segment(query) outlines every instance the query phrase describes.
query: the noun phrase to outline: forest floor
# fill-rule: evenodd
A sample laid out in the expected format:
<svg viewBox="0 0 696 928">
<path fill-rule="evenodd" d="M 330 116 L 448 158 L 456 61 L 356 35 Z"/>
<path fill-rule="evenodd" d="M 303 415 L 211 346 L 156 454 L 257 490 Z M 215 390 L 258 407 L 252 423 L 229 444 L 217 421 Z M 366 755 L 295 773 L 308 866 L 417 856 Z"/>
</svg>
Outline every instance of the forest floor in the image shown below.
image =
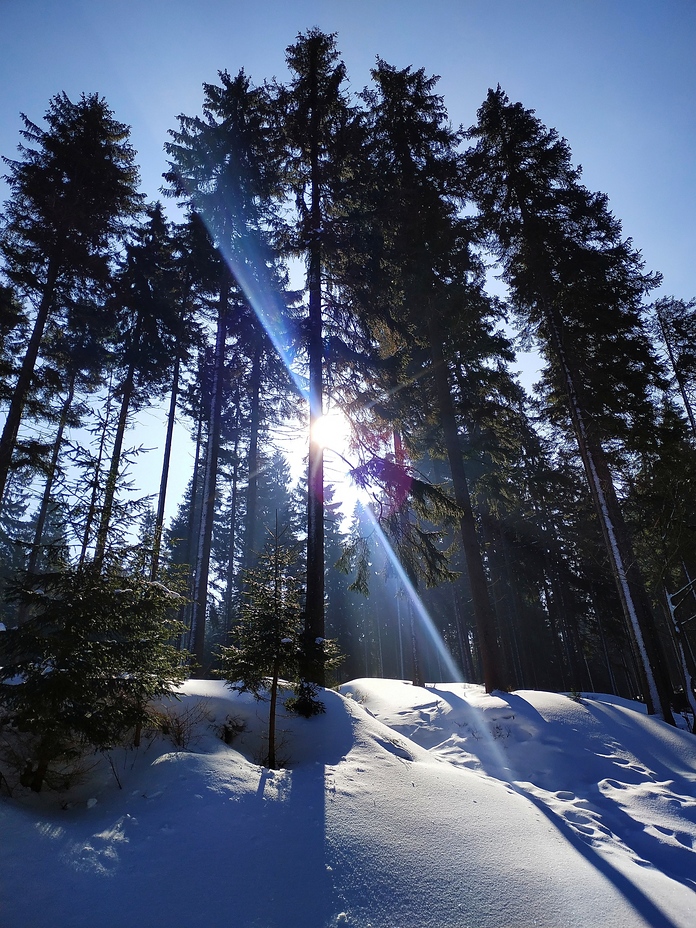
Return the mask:
<svg viewBox="0 0 696 928">
<path fill-rule="evenodd" d="M 213 681 L 190 680 L 162 709 L 169 717 L 169 736 L 151 734 L 138 749 L 96 755 L 82 782 L 66 794 L 14 795 L 0 800 L 0 925 L 4 928 L 319 928 L 332 925 L 359 928 L 618 928 L 685 928 L 696 924 L 696 736 L 647 716 L 642 705 L 596 693 L 579 698 L 530 690 L 486 696 L 480 686 L 457 683 L 415 687 L 402 681 L 361 679 L 322 694 L 327 713 L 307 720 L 279 712 L 279 770 L 258 765 L 266 746 L 268 705 Z"/>
</svg>

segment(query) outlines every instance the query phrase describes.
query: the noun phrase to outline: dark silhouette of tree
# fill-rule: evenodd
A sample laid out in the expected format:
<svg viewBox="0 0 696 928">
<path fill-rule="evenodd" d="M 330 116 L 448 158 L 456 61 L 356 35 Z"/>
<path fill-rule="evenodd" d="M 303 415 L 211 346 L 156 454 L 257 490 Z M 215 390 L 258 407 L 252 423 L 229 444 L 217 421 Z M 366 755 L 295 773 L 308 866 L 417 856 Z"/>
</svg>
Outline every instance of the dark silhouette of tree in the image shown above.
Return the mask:
<svg viewBox="0 0 696 928">
<path fill-rule="evenodd" d="M 182 656 L 169 642 L 177 627 L 166 614 L 178 595 L 162 585 L 147 582 L 114 560 L 101 565 L 91 563 L 79 568 L 63 565 L 32 580 L 29 576 L 17 585 L 14 596 L 32 611 L 26 623 L 1 635 L 0 704 L 12 727 L 21 734 L 17 752 L 24 757 L 19 782 L 39 793 L 55 765 L 80 759 L 89 749 L 108 749 L 121 742 L 130 731 L 137 741 L 139 729 L 150 716 L 150 700 L 169 691 L 185 677 Z M 12 685 L 18 675 L 23 681 L 21 686 Z"/>
<path fill-rule="evenodd" d="M 95 94 L 84 96 L 75 104 L 63 93 L 52 98 L 44 118 L 48 128 L 41 128 L 23 115 L 24 128 L 19 160 L 3 159 L 9 168 L 5 179 L 11 189 L 0 237 L 0 249 L 5 261 L 4 271 L 9 281 L 28 298 L 33 307 L 31 334 L 12 395 L 0 444 L 0 500 L 3 495 L 24 410 L 30 391 L 48 320 L 72 301 L 76 290 L 98 296 L 108 286 L 115 243 L 121 242 L 125 229 L 140 208 L 140 197 L 136 190 L 138 175 L 127 127 L 115 120 L 104 99 Z"/>
<path fill-rule="evenodd" d="M 260 365 L 271 347 L 249 303 L 262 292 L 271 310 L 282 315 L 285 303 L 281 296 L 282 280 L 267 241 L 271 216 L 270 205 L 278 187 L 277 171 L 269 139 L 267 89 L 254 87 L 242 70 L 234 79 L 226 72 L 219 72 L 220 85 L 204 84 L 203 117 L 179 116 L 180 130 L 171 132 L 172 141 L 165 146 L 171 159 L 171 170 L 165 175 L 173 195 L 184 197 L 208 228 L 212 243 L 219 255 L 218 304 L 211 397 L 202 493 L 203 500 L 194 589 L 193 652 L 202 665 L 205 649 L 205 623 L 217 481 L 224 416 L 225 367 L 234 364 L 228 356 L 227 339 L 232 338 L 236 351 L 244 343 L 246 355 L 252 358 L 252 457 L 260 423 Z M 255 489 L 251 486 L 250 495 L 253 504 Z"/>
<path fill-rule="evenodd" d="M 468 136 L 477 142 L 467 155 L 467 178 L 470 194 L 480 211 L 481 226 L 500 261 L 517 310 L 535 334 L 546 358 L 549 399 L 572 422 L 627 622 L 641 658 L 645 697 L 649 710 L 671 720 L 669 680 L 657 637 L 654 619 L 618 501 L 605 449 L 607 441 L 624 441 L 653 418 L 649 391 L 658 371 L 641 320 L 641 298 L 656 282 L 656 277 L 645 274 L 639 254 L 621 236 L 621 226 L 608 210 L 606 196 L 590 193 L 580 182 L 580 171 L 572 166 L 568 145 L 519 104 L 512 104 L 499 88 L 489 93 Z"/>
<path fill-rule="evenodd" d="M 235 644 L 221 648 L 221 672 L 232 687 L 241 691 L 251 691 L 259 700 L 266 690 L 269 695 L 269 729 L 266 765 L 271 768 L 277 768 L 276 737 L 276 714 L 281 676 L 291 681 L 297 678 L 299 664 L 301 624 L 300 583 L 293 566 L 298 556 L 298 543 L 288 536 L 287 528 L 279 529 L 277 522 L 275 528 L 267 531 L 267 540 L 254 568 L 245 571 L 245 586 L 239 623 L 234 632 Z"/>
<path fill-rule="evenodd" d="M 117 384 L 115 391 L 119 409 L 95 542 L 94 559 L 97 564 L 102 563 L 105 557 L 119 475 L 124 438 L 131 413 L 144 404 L 154 395 L 161 396 L 172 356 L 177 350 L 179 304 L 175 284 L 171 236 L 160 203 L 148 207 L 148 222 L 134 233 L 133 241 L 127 244 L 123 266 L 116 277 L 114 304 L 117 340 L 114 349 L 114 367 L 117 372 Z"/>
<path fill-rule="evenodd" d="M 691 427 L 693 437 L 696 439 L 696 415 L 694 409 L 696 398 L 696 300 L 686 301 L 673 298 L 661 298 L 653 304 L 654 320 L 652 328 L 657 340 L 664 345 L 672 375 L 675 381 Z"/>
<path fill-rule="evenodd" d="M 332 250 L 336 248 L 340 223 L 336 214 L 342 212 L 350 195 L 350 169 L 355 156 L 358 120 L 356 111 L 349 103 L 346 88 L 346 70 L 336 46 L 336 36 L 313 29 L 298 36 L 295 44 L 288 47 L 285 57 L 292 76 L 287 87 L 276 88 L 276 101 L 287 188 L 296 205 L 296 224 L 288 238 L 291 251 L 306 258 L 307 271 L 308 313 L 305 330 L 309 377 L 309 419 L 307 570 L 305 609 L 305 640 L 308 663 L 305 673 L 308 680 L 320 685 L 324 683 L 321 648 L 318 643 L 324 638 L 324 606 L 325 588 L 323 496 L 324 492 L 323 449 L 315 434 L 315 423 L 323 414 L 324 378 L 324 353 L 323 332 L 327 282 Z"/>
<path fill-rule="evenodd" d="M 461 218 L 463 195 L 460 146 L 461 135 L 450 128 L 442 98 L 434 93 L 437 78 L 428 78 L 423 70 L 397 69 L 380 59 L 372 73 L 374 89 L 366 91 L 372 171 L 373 225 L 370 241 L 373 259 L 365 258 L 372 282 L 357 278 L 358 295 L 368 320 L 378 332 L 382 355 L 391 354 L 397 363 L 392 373 L 403 384 L 418 381 L 420 420 L 415 426 L 408 400 L 414 393 L 403 393 L 384 408 L 398 425 L 407 446 L 414 444 L 414 435 L 434 413 L 450 469 L 455 500 L 460 513 L 459 526 L 473 602 L 486 691 L 505 685 L 492 609 L 460 439 L 460 427 L 448 348 L 462 338 L 478 342 L 480 350 L 510 358 L 510 352 L 500 339 L 495 347 L 485 318 L 492 316 L 492 306 L 482 292 L 482 273 L 470 253 L 467 225 Z M 426 376 L 427 388 L 420 382 Z"/>
</svg>

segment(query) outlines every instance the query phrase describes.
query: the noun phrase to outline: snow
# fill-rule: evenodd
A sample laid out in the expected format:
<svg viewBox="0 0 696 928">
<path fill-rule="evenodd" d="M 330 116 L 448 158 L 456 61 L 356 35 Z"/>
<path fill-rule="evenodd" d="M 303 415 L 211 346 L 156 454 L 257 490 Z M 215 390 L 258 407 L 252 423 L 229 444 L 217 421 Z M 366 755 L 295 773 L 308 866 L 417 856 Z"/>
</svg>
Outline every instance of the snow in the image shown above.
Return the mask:
<svg viewBox="0 0 696 928">
<path fill-rule="evenodd" d="M 274 772 L 256 763 L 263 752 L 268 705 L 215 681 L 189 680 L 161 710 L 177 720 L 178 744 L 154 734 L 140 748 L 99 758 L 69 795 L 16 796 L 0 800 L 0 924 L 5 928 L 121 928 L 132 924 L 148 928 L 319 928 L 333 926 L 369 928 L 632 928 L 637 925 L 682 928 L 696 924 L 696 737 L 646 715 L 641 705 L 596 693 L 576 701 L 565 695 L 531 691 L 485 695 L 480 687 L 459 683 L 415 687 L 402 681 L 362 679 L 323 694 L 327 713 L 307 720 L 279 713 L 278 753 L 285 767 Z M 223 727 L 242 732 L 228 746 L 221 738 Z"/>
</svg>

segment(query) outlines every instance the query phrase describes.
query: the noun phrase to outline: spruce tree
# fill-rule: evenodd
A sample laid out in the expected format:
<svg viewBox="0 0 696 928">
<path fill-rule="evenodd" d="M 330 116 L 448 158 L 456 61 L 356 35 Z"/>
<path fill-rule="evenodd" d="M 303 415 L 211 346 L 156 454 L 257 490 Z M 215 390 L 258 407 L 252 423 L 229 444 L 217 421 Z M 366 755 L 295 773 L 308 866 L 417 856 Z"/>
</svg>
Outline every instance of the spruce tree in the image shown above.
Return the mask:
<svg viewBox="0 0 696 928">
<path fill-rule="evenodd" d="M 299 553 L 299 546 L 288 535 L 287 526 L 279 530 L 277 520 L 274 529 L 267 529 L 268 539 L 254 568 L 245 572 L 245 586 L 239 623 L 233 632 L 234 644 L 221 648 L 221 672 L 233 689 L 252 692 L 258 700 L 268 691 L 269 701 L 269 721 L 268 750 L 265 762 L 269 768 L 277 768 L 276 735 L 276 716 L 281 677 L 291 681 L 297 681 L 302 653 L 301 636 L 300 580 L 293 568 Z M 299 683 L 299 697 L 305 714 L 313 714 L 308 710 L 313 707 L 315 712 L 323 712 L 323 707 L 313 699 L 313 693 Z"/>
<path fill-rule="evenodd" d="M 498 256 L 517 311 L 534 333 L 547 362 L 548 399 L 566 418 L 576 436 L 628 627 L 640 655 L 647 708 L 671 722 L 669 678 L 659 644 L 651 608 L 619 504 L 606 450 L 610 442 L 630 443 L 631 437 L 652 424 L 651 386 L 656 383 L 658 371 L 641 319 L 641 299 L 658 280 L 644 272 L 641 257 L 621 235 L 621 226 L 608 209 L 606 195 L 590 192 L 580 183 L 580 170 L 572 166 L 569 145 L 519 104 L 512 104 L 500 88 L 490 93 L 478 113 L 478 123 L 468 132 L 475 145 L 467 154 L 468 192 L 480 211 L 480 228 L 488 245 Z"/>
<path fill-rule="evenodd" d="M 696 441 L 696 300 L 686 301 L 673 298 L 663 298 L 656 301 L 652 308 L 654 315 L 652 330 L 658 342 L 664 346 L 668 361 L 668 367 L 674 379 L 691 427 L 692 436 Z"/>
<path fill-rule="evenodd" d="M 24 292 L 34 308 L 31 322 L 32 330 L 12 393 L 5 425 L 0 441 L 0 495 L 2 499 L 21 423 L 49 318 L 61 312 L 76 290 L 100 293 L 108 286 L 115 244 L 121 240 L 128 224 L 140 209 L 141 198 L 137 191 L 138 175 L 127 127 L 115 120 L 105 100 L 96 94 L 84 95 L 74 104 L 64 92 L 52 98 L 45 116 L 46 128 L 40 127 L 23 115 L 24 128 L 19 160 L 3 159 L 9 169 L 5 179 L 11 189 L 0 234 L 0 252 L 4 257 L 6 277 L 18 291 Z"/>
<path fill-rule="evenodd" d="M 270 204 L 278 188 L 275 161 L 269 139 L 267 90 L 255 87 L 242 70 L 233 78 L 226 72 L 219 72 L 220 84 L 204 84 L 203 117 L 179 116 L 180 129 L 170 132 L 172 139 L 165 147 L 171 158 L 170 170 L 166 175 L 171 194 L 184 199 L 205 225 L 218 256 L 217 313 L 210 410 L 208 420 L 206 455 L 203 471 L 203 501 L 194 593 L 193 651 L 202 665 L 205 651 L 205 622 L 218 474 L 224 417 L 225 367 L 233 369 L 233 359 L 228 356 L 228 338 L 239 348 L 246 341 L 244 353 L 258 360 L 254 369 L 257 386 L 251 391 L 260 402 L 260 363 L 270 346 L 252 309 L 262 308 L 255 301 L 263 296 L 265 309 L 278 320 L 283 316 L 280 276 L 268 244 L 268 227 L 271 222 Z"/>
<path fill-rule="evenodd" d="M 280 143 L 284 149 L 284 174 L 288 192 L 293 197 L 297 211 L 296 227 L 288 236 L 291 250 L 305 259 L 308 304 L 305 328 L 309 381 L 309 423 L 307 569 L 305 613 L 305 634 L 308 665 L 305 672 L 308 679 L 320 685 L 325 682 L 320 643 L 324 637 L 324 605 L 325 589 L 323 493 L 324 489 L 323 449 L 315 434 L 315 423 L 323 415 L 325 384 L 324 357 L 324 332 L 327 288 L 332 251 L 340 238 L 340 216 L 351 196 L 351 171 L 360 137 L 358 113 L 348 99 L 346 69 L 336 45 L 336 36 L 315 28 L 297 36 L 297 41 L 286 50 L 286 60 L 291 73 L 290 85 L 278 89 L 275 100 L 280 128 Z"/>
<path fill-rule="evenodd" d="M 2 633 L 0 644 L 0 704 L 5 724 L 17 733 L 15 755 L 23 758 L 19 782 L 38 793 L 46 781 L 60 786 L 60 772 L 91 749 L 109 750 L 131 733 L 137 743 L 140 730 L 150 716 L 150 700 L 169 692 L 185 675 L 182 656 L 170 643 L 178 628 L 168 615 L 179 596 L 161 584 L 150 584 L 122 562 L 109 559 L 102 566 L 92 562 L 83 566 L 58 565 L 38 578 L 28 576 L 16 585 L 14 595 L 31 615 L 25 623 Z"/>
<path fill-rule="evenodd" d="M 119 409 L 95 543 L 94 561 L 101 563 L 106 553 L 112 514 L 117 488 L 124 439 L 129 420 L 134 410 L 140 408 L 154 395 L 161 394 L 172 356 L 177 349 L 178 321 L 179 306 L 174 281 L 172 241 L 160 203 L 148 206 L 146 223 L 134 233 L 134 240 L 127 245 L 123 265 L 115 281 L 114 315 L 116 335 L 112 362 L 117 378 L 116 395 Z"/>
<path fill-rule="evenodd" d="M 449 463 L 455 500 L 460 513 L 459 528 L 473 601 L 486 691 L 504 686 L 502 662 L 460 437 L 462 427 L 455 399 L 457 390 L 452 380 L 451 348 L 464 338 L 482 353 L 509 358 L 511 353 L 502 340 L 494 340 L 490 321 L 495 309 L 483 294 L 481 270 L 470 253 L 468 228 L 461 216 L 463 201 L 460 146 L 461 134 L 451 128 L 442 98 L 434 92 L 438 78 L 426 76 L 424 69 L 398 69 L 379 59 L 372 73 L 374 87 L 363 94 L 368 105 L 369 149 L 372 173 L 368 201 L 372 201 L 371 255 L 364 258 L 370 269 L 368 281 L 359 273 L 350 277 L 368 325 L 375 332 L 382 356 L 391 355 L 395 365 L 386 375 L 415 385 L 412 390 L 393 392 L 382 408 L 394 419 L 412 455 L 429 419 Z"/>
</svg>

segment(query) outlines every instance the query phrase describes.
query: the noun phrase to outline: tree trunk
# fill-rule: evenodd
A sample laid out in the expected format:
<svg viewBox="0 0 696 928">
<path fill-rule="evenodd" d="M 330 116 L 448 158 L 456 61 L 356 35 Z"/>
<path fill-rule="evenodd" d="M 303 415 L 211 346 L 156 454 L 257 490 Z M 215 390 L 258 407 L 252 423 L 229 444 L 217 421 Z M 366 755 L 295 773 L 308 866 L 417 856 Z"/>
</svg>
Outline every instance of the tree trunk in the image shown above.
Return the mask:
<svg viewBox="0 0 696 928">
<path fill-rule="evenodd" d="M 464 465 L 448 378 L 448 372 L 443 352 L 441 335 L 437 321 L 431 312 L 430 325 L 430 347 L 439 409 L 456 502 L 462 513 L 459 524 L 473 604 L 485 689 L 487 693 L 504 687 L 502 660 L 496 633 L 495 616 L 491 605 Z"/>
<path fill-rule="evenodd" d="M 248 456 L 248 470 L 246 532 L 244 558 L 244 567 L 247 571 L 253 566 L 260 546 L 260 542 L 257 522 L 258 518 L 258 473 L 259 465 L 258 444 L 260 420 L 261 369 L 262 347 L 261 336 L 259 332 L 254 349 L 250 382 L 250 430 Z"/>
<path fill-rule="evenodd" d="M 121 388 L 122 393 L 120 410 L 106 483 L 101 515 L 95 543 L 94 562 L 101 569 L 106 555 L 107 543 L 118 479 L 123 444 L 134 387 L 135 367 L 132 361 Z"/>
<path fill-rule="evenodd" d="M 183 648 L 183 641 L 186 640 L 188 649 L 192 647 L 194 612 L 195 607 L 193 602 L 196 570 L 196 562 L 197 542 L 200 529 L 199 478 L 202 442 L 203 422 L 203 403 L 201 399 L 198 416 L 193 473 L 191 480 L 191 495 L 188 516 L 186 540 L 186 563 L 189 567 L 188 584 L 189 602 L 183 606 L 180 615 L 188 630 L 182 637 L 179 646 Z"/>
<path fill-rule="evenodd" d="M 165 506 L 174 430 L 179 384 L 180 358 L 177 353 L 173 372 L 163 460 L 158 499 L 158 504 L 155 522 L 151 571 L 151 580 L 155 581 L 157 577 L 163 529 Z"/>
<path fill-rule="evenodd" d="M 309 303 L 308 331 L 310 431 L 308 474 L 308 516 L 307 565 L 304 638 L 305 664 L 304 674 L 309 681 L 322 686 L 325 682 L 322 642 L 325 636 L 324 617 L 325 578 L 324 573 L 324 498 L 323 447 L 315 438 L 315 424 L 323 413 L 323 361 L 321 267 L 321 207 L 319 175 L 318 112 L 317 74 L 315 65 L 310 73 L 311 87 L 310 114 L 311 165 L 310 244 L 308 275 Z"/>
<path fill-rule="evenodd" d="M 238 453 L 240 430 L 238 422 L 235 429 L 235 439 L 233 451 L 233 464 L 230 511 L 230 527 L 226 581 L 225 608 L 225 629 L 228 633 L 232 625 L 233 594 L 235 586 L 237 519 L 239 468 Z"/>
<path fill-rule="evenodd" d="M 68 391 L 62 406 L 57 433 L 54 442 L 50 465 L 37 520 L 32 548 L 28 562 L 27 570 L 30 575 L 36 571 L 46 521 L 51 503 L 53 487 L 58 467 L 58 463 L 62 447 L 63 437 L 74 396 L 75 388 L 76 372 L 73 370 L 68 387 Z"/>
<path fill-rule="evenodd" d="M 664 322 L 659 310 L 656 305 L 655 310 L 663 340 L 667 350 L 670 362 L 680 393 L 691 427 L 693 435 L 696 437 L 696 418 L 686 388 L 686 384 L 682 373 L 674 355 L 673 347 L 665 329 Z"/>
<path fill-rule="evenodd" d="M 417 632 L 415 612 L 412 599 L 413 594 L 417 595 L 418 587 L 418 578 L 408 558 L 405 558 L 404 569 L 411 588 L 406 590 L 406 597 L 409 621 L 409 633 L 411 645 L 412 663 L 412 682 L 414 686 L 424 686 L 422 650 Z M 400 431 L 394 430 L 393 435 L 395 460 L 400 466 L 404 464 L 405 458 Z M 407 535 L 407 512 L 403 507 L 399 515 L 400 529 L 403 538 Z"/>
<path fill-rule="evenodd" d="M 111 413 L 111 405 L 113 398 L 113 394 L 110 380 L 108 389 L 106 409 L 104 415 L 104 419 L 100 437 L 98 454 L 94 469 L 89 505 L 86 518 L 79 562 L 79 566 L 82 567 L 87 557 L 87 552 L 91 539 L 92 527 L 96 518 L 97 504 L 102 463 L 105 452 L 107 432 Z"/>
<path fill-rule="evenodd" d="M 553 350 L 561 369 L 566 395 L 583 465 L 602 530 L 608 555 L 627 625 L 639 656 L 639 670 L 642 680 L 643 696 L 650 714 L 654 714 L 674 725 L 670 704 L 669 680 L 656 631 L 654 619 L 621 511 L 604 453 L 598 441 L 594 440 L 588 429 L 576 386 L 577 380 L 562 341 L 559 323 L 553 310 L 546 305 L 546 318 Z"/>
<path fill-rule="evenodd" d="M 273 667 L 273 672 L 270 695 L 269 724 L 268 753 L 268 767 L 271 769 L 277 769 L 276 748 L 276 716 L 277 698 L 279 678 L 279 660 L 275 659 Z"/>
<path fill-rule="evenodd" d="M 684 635 L 682 624 L 676 617 L 676 610 L 675 599 L 683 590 L 671 595 L 664 587 L 664 593 L 669 613 L 672 632 L 684 681 L 685 696 L 692 712 L 693 720 L 692 730 L 696 731 L 696 667 L 693 656 Z M 689 583 L 687 589 L 693 584 Z"/>
<path fill-rule="evenodd" d="M 22 415 L 36 364 L 43 335 L 52 307 L 58 275 L 58 260 L 51 258 L 48 265 L 46 282 L 32 332 L 13 393 L 0 441 L 0 503 L 2 502 L 7 482 L 12 457 L 16 443 Z"/>
<path fill-rule="evenodd" d="M 193 595 L 194 600 L 192 638 L 192 651 L 198 666 L 198 674 L 204 669 L 205 641 L 208 584 L 215 506 L 216 485 L 220 440 L 226 336 L 230 284 L 226 279 L 221 287 L 218 314 L 213 380 L 203 487 L 202 507 Z"/>
</svg>

